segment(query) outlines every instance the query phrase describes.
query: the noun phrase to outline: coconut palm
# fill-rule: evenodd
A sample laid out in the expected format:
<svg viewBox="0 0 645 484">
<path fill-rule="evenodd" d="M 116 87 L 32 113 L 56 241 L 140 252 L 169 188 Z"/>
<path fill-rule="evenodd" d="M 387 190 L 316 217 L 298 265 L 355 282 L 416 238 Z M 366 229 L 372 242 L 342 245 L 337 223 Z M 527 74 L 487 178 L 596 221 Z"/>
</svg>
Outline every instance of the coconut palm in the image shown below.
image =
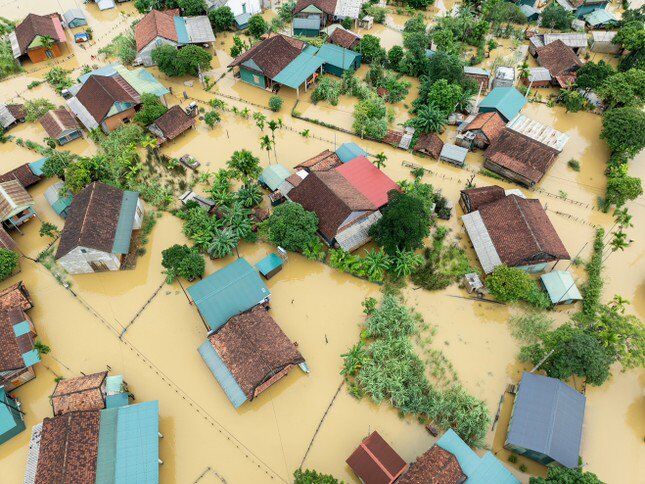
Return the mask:
<svg viewBox="0 0 645 484">
<path fill-rule="evenodd" d="M 55 44 L 57 42 L 51 36 L 45 35 L 41 37 L 40 43 L 43 48 L 47 50 L 51 49 Z"/>
<path fill-rule="evenodd" d="M 230 228 L 224 228 L 216 231 L 212 240 L 207 249 L 207 251 L 211 258 L 224 258 L 231 254 L 233 250 L 237 250 L 237 247 L 239 240 Z"/>
<path fill-rule="evenodd" d="M 210 192 L 211 197 L 217 206 L 221 207 L 225 207 L 235 203 L 236 197 L 234 193 L 230 191 L 227 187 L 223 187 L 214 185 Z"/>
<path fill-rule="evenodd" d="M 414 128 L 422 133 L 442 132 L 444 127 L 447 123 L 447 117 L 441 110 L 432 105 L 424 105 L 417 109 L 416 117 L 411 121 Z"/>
<path fill-rule="evenodd" d="M 613 252 L 620 250 L 622 251 L 630 245 L 630 241 L 627 240 L 627 234 L 621 229 L 613 233 L 613 237 L 609 245 L 611 246 Z"/>
<path fill-rule="evenodd" d="M 375 159 L 374 163 L 376 167 L 380 170 L 381 169 L 386 166 L 385 165 L 387 160 L 387 156 L 382 152 L 375 155 Z"/>
<path fill-rule="evenodd" d="M 267 135 L 263 135 L 265 136 L 260 137 L 260 148 L 266 150 L 269 162 L 270 165 L 271 163 L 270 154 L 271 152 L 274 141 L 273 143 L 272 139 Z"/>
<path fill-rule="evenodd" d="M 256 178 L 260 175 L 261 171 L 258 158 L 253 155 L 250 151 L 242 149 L 244 150 L 235 151 L 231 157 L 227 162 L 227 166 L 232 170 L 240 175 L 243 179 Z"/>
<path fill-rule="evenodd" d="M 245 184 L 238 190 L 237 194 L 237 198 L 240 203 L 246 208 L 251 208 L 259 204 L 262 200 L 263 196 L 259 186 L 255 183 L 251 184 Z"/>
<path fill-rule="evenodd" d="M 526 79 L 529 77 L 530 73 L 530 69 L 528 64 L 525 60 L 521 65 L 519 69 L 519 74 L 521 79 Z"/>
<path fill-rule="evenodd" d="M 422 264 L 424 260 L 422 255 L 414 252 L 397 249 L 393 263 L 394 274 L 399 278 L 410 276 L 414 270 Z"/>
<path fill-rule="evenodd" d="M 273 142 L 274 157 L 277 164 L 276 142 L 275 134 L 277 130 L 283 127 L 283 123 L 281 119 L 279 118 L 276 120 L 270 120 L 267 125 L 271 131 L 272 142 Z"/>
</svg>

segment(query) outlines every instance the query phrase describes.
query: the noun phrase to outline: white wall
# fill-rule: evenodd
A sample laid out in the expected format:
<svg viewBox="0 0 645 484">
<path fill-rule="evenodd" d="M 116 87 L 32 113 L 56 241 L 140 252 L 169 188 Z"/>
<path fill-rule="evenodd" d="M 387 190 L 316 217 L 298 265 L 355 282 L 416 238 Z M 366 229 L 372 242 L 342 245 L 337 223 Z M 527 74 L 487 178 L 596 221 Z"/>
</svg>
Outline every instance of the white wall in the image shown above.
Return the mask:
<svg viewBox="0 0 645 484">
<path fill-rule="evenodd" d="M 234 16 L 242 15 L 243 11 L 243 4 L 246 4 L 246 12 L 252 15 L 261 13 L 262 9 L 261 0 L 228 0 L 227 5 L 232 11 Z"/>
<path fill-rule="evenodd" d="M 82 247 L 77 247 L 56 261 L 69 273 L 72 274 L 78 274 L 93 273 L 94 271 L 89 262 L 101 262 L 107 266 L 108 270 L 114 271 L 120 269 L 120 259 L 117 255 L 88 248 Z"/>
</svg>

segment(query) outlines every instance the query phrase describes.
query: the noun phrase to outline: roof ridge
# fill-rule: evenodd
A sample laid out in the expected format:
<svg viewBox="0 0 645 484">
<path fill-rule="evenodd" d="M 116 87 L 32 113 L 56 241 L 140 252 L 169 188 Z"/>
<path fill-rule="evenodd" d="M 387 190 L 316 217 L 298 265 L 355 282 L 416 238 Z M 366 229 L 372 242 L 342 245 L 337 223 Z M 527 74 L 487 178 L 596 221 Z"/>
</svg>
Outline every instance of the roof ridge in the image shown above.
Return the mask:
<svg viewBox="0 0 645 484">
<path fill-rule="evenodd" d="M 555 423 L 556 414 L 560 395 L 560 380 L 557 380 L 556 383 L 555 400 L 550 417 L 550 424 L 548 429 L 548 433 L 546 449 L 551 453 L 551 447 L 553 439 L 553 430 Z"/>
<path fill-rule="evenodd" d="M 514 195 L 510 195 L 517 208 L 533 239 L 536 245 L 539 250 L 544 252 L 544 250 L 533 231 L 533 230 L 526 217 L 517 199 L 520 198 L 513 194 Z"/>
</svg>

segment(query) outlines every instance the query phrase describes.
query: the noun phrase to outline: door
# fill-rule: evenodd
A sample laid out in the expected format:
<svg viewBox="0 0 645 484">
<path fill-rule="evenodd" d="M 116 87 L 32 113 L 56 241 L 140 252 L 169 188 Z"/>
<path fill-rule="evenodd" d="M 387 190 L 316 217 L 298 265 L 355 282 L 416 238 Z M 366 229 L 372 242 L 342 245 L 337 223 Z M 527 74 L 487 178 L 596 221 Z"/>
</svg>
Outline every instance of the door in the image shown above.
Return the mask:
<svg viewBox="0 0 645 484">
<path fill-rule="evenodd" d="M 94 272 L 99 272 L 108 271 L 109 269 L 105 263 L 101 261 L 91 261 L 93 262 L 89 262 L 89 263 L 92 268 Z"/>
</svg>

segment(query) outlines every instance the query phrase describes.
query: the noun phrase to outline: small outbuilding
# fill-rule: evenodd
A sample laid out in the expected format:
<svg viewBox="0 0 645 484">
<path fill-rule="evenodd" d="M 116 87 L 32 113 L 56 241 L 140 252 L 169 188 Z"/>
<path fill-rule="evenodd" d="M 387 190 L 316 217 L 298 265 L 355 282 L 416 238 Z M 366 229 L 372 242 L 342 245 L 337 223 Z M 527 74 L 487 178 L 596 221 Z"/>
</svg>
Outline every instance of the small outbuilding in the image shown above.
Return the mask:
<svg viewBox="0 0 645 484">
<path fill-rule="evenodd" d="M 328 73 L 341 77 L 348 71 L 355 71 L 360 69 L 362 57 L 360 53 L 329 43 L 324 43 L 315 55 L 323 60 L 323 70 Z"/>
<path fill-rule="evenodd" d="M 318 171 L 327 171 L 335 168 L 341 165 L 342 162 L 336 153 L 326 149 L 317 155 L 302 162 L 295 166 L 295 169 L 299 171 L 303 170 L 308 173 Z"/>
<path fill-rule="evenodd" d="M 585 396 L 560 380 L 524 371 L 515 400 L 508 432 L 505 443 L 505 448 L 546 466 L 556 464 L 571 468 L 578 468 L 586 400 Z"/>
<path fill-rule="evenodd" d="M 469 149 L 449 143 L 445 143 L 441 151 L 439 159 L 457 166 L 464 166 Z"/>
<path fill-rule="evenodd" d="M 342 163 L 345 163 L 359 156 L 368 156 L 368 153 L 365 151 L 355 143 L 351 142 L 348 142 L 343 144 L 336 150 L 336 154 Z"/>
<path fill-rule="evenodd" d="M 491 76 L 490 71 L 484 69 L 479 67 L 471 66 L 464 66 L 464 73 L 465 77 L 473 80 L 478 83 L 482 91 L 487 91 L 489 87 Z"/>
<path fill-rule="evenodd" d="M 87 25 L 88 23 L 82 9 L 78 8 L 74 8 L 67 11 L 63 14 L 63 23 L 65 27 L 71 29 Z"/>
<path fill-rule="evenodd" d="M 7 131 L 19 123 L 24 123 L 26 115 L 23 104 L 2 104 L 0 107 L 0 126 L 5 132 Z"/>
<path fill-rule="evenodd" d="M 399 455 L 381 436 L 376 430 L 362 441 L 358 448 L 349 456 L 346 462 L 359 479 L 366 484 L 392 484 L 408 469 L 408 465 Z"/>
<path fill-rule="evenodd" d="M 73 114 L 66 109 L 58 109 L 47 112 L 39 121 L 49 137 L 54 139 L 61 146 L 81 137 L 82 137 L 82 132 Z"/>
<path fill-rule="evenodd" d="M 530 138 L 561 153 L 569 139 L 568 135 L 536 120 L 531 119 L 524 115 L 520 114 L 507 124 L 507 128 Z"/>
<path fill-rule="evenodd" d="M 515 80 L 515 69 L 512 67 L 500 66 L 495 70 L 493 82 L 492 84 L 493 88 L 500 87 L 513 87 Z"/>
<path fill-rule="evenodd" d="M 535 67 L 529 69 L 527 77 L 522 78 L 522 82 L 525 86 L 529 87 L 541 88 L 546 87 L 550 87 L 552 81 L 552 77 L 549 71 L 546 67 Z"/>
<path fill-rule="evenodd" d="M 334 24 L 328 28 L 331 29 L 333 26 L 333 30 L 330 35 L 327 41 L 333 44 L 337 45 L 346 49 L 353 49 L 357 48 L 359 44 L 362 37 L 359 35 L 351 31 L 345 29 L 341 26 L 337 24 Z"/>
<path fill-rule="evenodd" d="M 591 31 L 592 38 L 591 47 L 590 46 L 591 51 L 599 53 L 614 54 L 619 53 L 621 49 L 620 45 L 613 43 L 613 39 L 617 33 L 616 31 Z"/>
<path fill-rule="evenodd" d="M 618 24 L 618 20 L 611 12 L 606 9 L 597 9 L 583 16 L 585 22 L 590 28 L 595 29 L 599 29 L 610 27 L 610 28 Z"/>
<path fill-rule="evenodd" d="M 16 180 L 26 189 L 36 184 L 42 180 L 42 170 L 38 168 L 41 160 L 35 162 L 22 164 L 0 176 L 0 183 L 12 180 Z"/>
<path fill-rule="evenodd" d="M 420 135 L 413 149 L 415 151 L 432 157 L 438 160 L 444 144 L 440 137 L 435 133 L 425 133 Z"/>
<path fill-rule="evenodd" d="M 19 231 L 18 227 L 25 223 L 32 218 L 36 216 L 35 208 L 35 203 L 33 199 L 17 179 L 0 182 L 0 220 L 5 228 L 14 228 Z"/>
<path fill-rule="evenodd" d="M 277 190 L 281 185 L 291 174 L 287 168 L 280 164 L 273 164 L 265 168 L 262 172 L 258 180 L 260 184 L 267 188 L 271 193 Z"/>
<path fill-rule="evenodd" d="M 275 275 L 282 270 L 284 262 L 281 257 L 274 253 L 271 253 L 265 257 L 258 262 L 255 267 L 262 276 L 267 280 L 271 278 Z"/>
<path fill-rule="evenodd" d="M 566 271 L 552 271 L 541 276 L 541 281 L 550 298 L 552 304 L 572 304 L 582 299 L 581 294 L 570 272 Z"/>
<path fill-rule="evenodd" d="M 24 308 L 17 306 L 3 307 L 0 314 L 0 388 L 4 387 L 5 391 L 10 391 L 30 381 L 36 377 L 34 366 L 40 362 L 40 355 L 35 346 L 36 332 L 33 324 L 26 314 Z M 3 293 L 3 298 L 12 296 L 15 290 Z"/>
<path fill-rule="evenodd" d="M 518 90 L 513 87 L 496 87 L 479 103 L 479 112 L 490 112 L 497 111 L 504 120 L 509 121 L 515 117 L 522 109 L 526 103 L 526 99 Z"/>
<path fill-rule="evenodd" d="M 24 421 L 19 401 L 7 393 L 3 387 L 0 387 L 0 445 L 4 443 L 24 431 L 26 427 Z"/>
<path fill-rule="evenodd" d="M 477 148 L 484 149 L 494 143 L 499 138 L 505 127 L 505 120 L 495 111 L 478 113 L 465 127 L 460 129 L 463 133 L 472 133 L 473 137 L 472 142 Z"/>
<path fill-rule="evenodd" d="M 194 127 L 196 120 L 196 109 L 189 114 L 179 105 L 173 106 L 165 113 L 153 122 L 147 129 L 156 136 L 160 144 L 173 140 L 185 132 Z"/>
<path fill-rule="evenodd" d="M 64 182 L 57 182 L 46 189 L 44 194 L 45 198 L 56 214 L 63 218 L 67 218 L 68 213 L 73 200 L 73 196 L 70 191 L 64 192 Z"/>
<path fill-rule="evenodd" d="M 73 412 L 99 410 L 118 407 L 130 404 L 130 395 L 122 375 L 109 376 L 107 371 L 61 380 L 57 382 L 54 392 L 50 397 L 54 415 L 57 416 Z"/>
</svg>

